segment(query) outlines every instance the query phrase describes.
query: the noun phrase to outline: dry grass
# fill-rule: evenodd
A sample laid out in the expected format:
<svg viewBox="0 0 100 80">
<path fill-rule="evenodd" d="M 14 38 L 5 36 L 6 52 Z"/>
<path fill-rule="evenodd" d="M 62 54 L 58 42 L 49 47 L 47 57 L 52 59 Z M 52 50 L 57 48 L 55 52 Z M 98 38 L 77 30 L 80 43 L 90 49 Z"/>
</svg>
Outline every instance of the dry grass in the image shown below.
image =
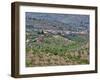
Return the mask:
<svg viewBox="0 0 100 80">
<path fill-rule="evenodd" d="M 26 67 L 30 67 L 41 66 L 54 66 L 58 65 L 56 66 L 63 65 L 71 65 L 84 64 L 88 64 L 89 62 L 89 58 L 87 54 L 86 53 L 82 54 L 81 55 L 76 52 L 74 53 L 69 53 L 71 54 L 67 53 L 63 56 L 56 55 L 44 54 L 43 53 L 39 54 L 34 54 L 31 52 L 29 53 L 27 53 L 26 56 Z"/>
</svg>

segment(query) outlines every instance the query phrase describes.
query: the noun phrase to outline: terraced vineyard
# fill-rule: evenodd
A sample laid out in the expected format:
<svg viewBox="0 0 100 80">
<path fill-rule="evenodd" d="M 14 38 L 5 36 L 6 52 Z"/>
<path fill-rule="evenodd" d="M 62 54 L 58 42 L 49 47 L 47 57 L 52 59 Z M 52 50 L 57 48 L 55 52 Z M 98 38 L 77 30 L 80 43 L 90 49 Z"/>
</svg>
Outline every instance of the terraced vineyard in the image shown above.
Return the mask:
<svg viewBox="0 0 100 80">
<path fill-rule="evenodd" d="M 64 36 L 56 35 L 46 35 L 40 34 L 42 35 L 37 36 L 37 38 L 33 39 L 32 40 L 29 44 L 29 42 L 26 42 L 27 46 L 26 50 L 27 54 L 25 55 L 27 55 L 26 60 L 27 58 L 27 66 L 38 66 L 43 65 L 44 67 L 44 65 L 48 66 L 53 65 L 63 65 L 70 64 L 68 65 L 72 64 L 74 65 L 75 64 L 85 64 L 89 63 L 89 55 L 88 57 L 89 53 L 89 45 L 87 40 L 85 40 L 85 38 L 86 36 L 77 35 L 72 38 L 68 36 L 68 38 L 62 37 Z M 33 35 L 32 36 L 33 38 Z M 32 46 L 29 46 L 30 45 Z"/>
</svg>

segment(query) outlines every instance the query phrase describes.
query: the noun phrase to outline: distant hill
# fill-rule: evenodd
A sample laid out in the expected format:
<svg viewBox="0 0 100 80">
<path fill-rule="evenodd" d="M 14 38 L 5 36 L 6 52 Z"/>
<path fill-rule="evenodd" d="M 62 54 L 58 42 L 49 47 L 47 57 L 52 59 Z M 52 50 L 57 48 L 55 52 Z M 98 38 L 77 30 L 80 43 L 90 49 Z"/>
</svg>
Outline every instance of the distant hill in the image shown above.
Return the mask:
<svg viewBox="0 0 100 80">
<path fill-rule="evenodd" d="M 59 30 L 59 29 L 62 30 L 60 29 L 65 30 L 77 31 L 81 31 L 85 30 L 89 31 L 89 15 L 81 15 L 67 14 L 61 14 L 47 13 L 36 13 L 26 12 L 26 26 L 27 24 L 26 28 L 30 27 L 31 28 L 38 28 L 47 29 L 51 29 L 56 30 L 54 29 Z"/>
</svg>

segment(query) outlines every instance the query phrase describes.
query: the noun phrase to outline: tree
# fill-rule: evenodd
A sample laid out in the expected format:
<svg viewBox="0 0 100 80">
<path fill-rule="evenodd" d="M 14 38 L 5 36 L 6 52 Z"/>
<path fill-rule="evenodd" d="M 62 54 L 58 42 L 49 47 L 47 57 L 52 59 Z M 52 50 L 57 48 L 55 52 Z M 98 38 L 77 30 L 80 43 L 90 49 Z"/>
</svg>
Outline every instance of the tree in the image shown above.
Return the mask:
<svg viewBox="0 0 100 80">
<path fill-rule="evenodd" d="M 44 34 L 44 32 L 45 31 L 42 30 L 38 31 L 38 34 Z"/>
<path fill-rule="evenodd" d="M 41 34 L 44 34 L 44 31 L 42 29 Z"/>
</svg>

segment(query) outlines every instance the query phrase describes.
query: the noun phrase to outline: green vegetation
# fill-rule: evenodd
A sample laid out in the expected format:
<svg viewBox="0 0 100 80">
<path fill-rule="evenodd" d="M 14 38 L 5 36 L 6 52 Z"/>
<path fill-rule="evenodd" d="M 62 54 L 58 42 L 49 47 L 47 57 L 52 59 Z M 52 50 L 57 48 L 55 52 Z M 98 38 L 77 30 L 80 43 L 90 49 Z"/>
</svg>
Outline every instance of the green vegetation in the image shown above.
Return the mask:
<svg viewBox="0 0 100 80">
<path fill-rule="evenodd" d="M 27 39 L 30 41 L 25 43 L 27 44 L 26 47 L 26 53 L 29 54 L 31 50 L 31 54 L 34 55 L 38 55 L 40 59 L 42 57 L 44 56 L 42 55 L 48 55 L 49 57 L 47 57 L 49 62 L 48 63 L 47 65 L 50 65 L 50 63 L 53 64 L 50 61 L 50 57 L 55 56 L 58 56 L 63 58 L 65 62 L 64 64 L 88 64 L 89 62 L 88 57 L 88 53 L 89 49 L 87 45 L 88 43 L 88 41 L 86 37 L 87 36 L 75 35 L 74 36 L 72 35 L 66 37 L 59 35 L 55 35 L 49 34 L 51 35 L 45 35 L 43 31 L 42 29 L 40 33 L 40 31 L 38 32 L 31 33 L 31 35 L 28 34 L 26 38 Z M 32 60 L 30 61 L 27 60 L 26 65 L 29 66 L 35 66 L 33 65 L 32 64 Z M 36 65 L 38 66 L 41 64 L 39 63 Z"/>
</svg>

